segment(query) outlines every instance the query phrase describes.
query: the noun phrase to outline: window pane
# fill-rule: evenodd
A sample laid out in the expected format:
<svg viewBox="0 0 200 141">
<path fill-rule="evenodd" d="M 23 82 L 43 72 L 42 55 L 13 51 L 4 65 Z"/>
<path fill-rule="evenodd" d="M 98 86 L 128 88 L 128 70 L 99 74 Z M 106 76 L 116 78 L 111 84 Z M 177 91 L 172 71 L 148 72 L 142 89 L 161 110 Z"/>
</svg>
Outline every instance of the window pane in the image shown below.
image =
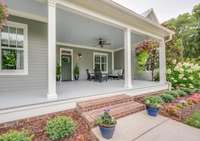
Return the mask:
<svg viewBox="0 0 200 141">
<path fill-rule="evenodd" d="M 10 27 L 9 30 L 9 37 L 10 43 L 10 47 L 16 47 L 17 35 L 16 37 L 17 33 L 16 35 L 17 29 L 13 27 Z"/>
<path fill-rule="evenodd" d="M 107 71 L 106 66 L 106 64 L 101 64 L 102 68 L 101 67 L 102 71 Z"/>
<path fill-rule="evenodd" d="M 23 51 L 19 50 L 3 49 L 2 50 L 2 70 L 13 70 L 24 69 L 23 66 L 24 66 L 23 61 L 24 63 L 23 59 L 24 61 L 23 54 L 24 54 Z"/>
<path fill-rule="evenodd" d="M 104 63 L 106 63 L 106 59 L 107 57 L 106 56 L 102 56 L 101 58 L 101 62 Z"/>
<path fill-rule="evenodd" d="M 8 32 L 8 28 L 9 27 L 5 26 L 2 31 L 1 34 L 1 46 L 8 47 L 9 45 L 8 46 L 9 40 Z"/>
<path fill-rule="evenodd" d="M 95 63 L 98 63 L 99 65 L 100 61 L 100 56 L 99 55 L 95 55 Z"/>
<path fill-rule="evenodd" d="M 24 42 L 24 33 L 23 29 L 18 28 L 17 31 L 17 47 L 19 48 L 23 48 Z"/>
<path fill-rule="evenodd" d="M 95 70 L 100 70 L 100 64 L 95 64 Z"/>
<path fill-rule="evenodd" d="M 16 57 L 16 69 L 19 70 L 24 69 L 24 51 L 22 50 L 17 50 L 16 53 L 17 54 Z"/>
</svg>

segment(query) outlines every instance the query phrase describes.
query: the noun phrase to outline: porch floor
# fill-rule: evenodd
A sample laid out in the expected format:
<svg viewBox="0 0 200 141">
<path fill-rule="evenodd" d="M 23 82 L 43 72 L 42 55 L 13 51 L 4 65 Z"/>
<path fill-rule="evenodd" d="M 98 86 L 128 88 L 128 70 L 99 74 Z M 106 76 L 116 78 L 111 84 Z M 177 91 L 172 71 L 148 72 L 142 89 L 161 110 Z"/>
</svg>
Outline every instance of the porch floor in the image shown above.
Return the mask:
<svg viewBox="0 0 200 141">
<path fill-rule="evenodd" d="M 57 82 L 57 89 L 58 97 L 57 101 L 62 100 L 72 99 L 86 97 L 97 95 L 101 95 L 109 93 L 119 92 L 121 91 L 122 92 L 126 90 L 124 87 L 124 81 L 122 80 L 110 80 L 106 82 L 98 83 L 100 82 L 88 81 L 84 80 L 80 80 L 78 81 L 73 81 Z M 27 105 L 30 105 L 42 103 L 49 102 L 49 101 L 46 96 L 46 90 L 39 90 L 35 91 L 19 91 L 11 93 L 1 93 L 0 96 L 0 110 L 11 109 L 9 108 L 19 107 Z M 157 82 L 134 80 L 133 83 L 133 88 L 131 89 L 141 89 L 151 87 L 159 86 L 160 84 Z"/>
</svg>

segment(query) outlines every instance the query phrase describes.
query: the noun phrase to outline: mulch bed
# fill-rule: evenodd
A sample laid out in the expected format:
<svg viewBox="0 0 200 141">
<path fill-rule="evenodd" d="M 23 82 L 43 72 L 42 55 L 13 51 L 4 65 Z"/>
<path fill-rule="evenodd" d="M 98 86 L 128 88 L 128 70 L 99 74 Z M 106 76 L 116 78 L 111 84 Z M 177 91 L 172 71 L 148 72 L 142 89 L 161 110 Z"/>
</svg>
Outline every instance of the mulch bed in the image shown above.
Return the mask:
<svg viewBox="0 0 200 141">
<path fill-rule="evenodd" d="M 32 141 L 50 141 L 50 140 L 44 130 L 44 129 L 46 126 L 47 120 L 56 116 L 68 116 L 72 118 L 77 124 L 78 127 L 75 133 L 72 137 L 67 139 L 63 139 L 62 141 L 98 141 L 94 135 L 92 134 L 90 129 L 86 121 L 73 109 L 71 110 L 69 110 L 55 113 L 47 114 L 42 116 L 34 117 L 12 122 L 6 123 L 0 125 L 0 134 L 2 134 L 10 130 L 19 130 L 19 131 L 24 129 L 34 134 L 34 140 Z M 79 137 L 84 138 L 84 140 L 80 140 L 76 139 Z"/>
</svg>

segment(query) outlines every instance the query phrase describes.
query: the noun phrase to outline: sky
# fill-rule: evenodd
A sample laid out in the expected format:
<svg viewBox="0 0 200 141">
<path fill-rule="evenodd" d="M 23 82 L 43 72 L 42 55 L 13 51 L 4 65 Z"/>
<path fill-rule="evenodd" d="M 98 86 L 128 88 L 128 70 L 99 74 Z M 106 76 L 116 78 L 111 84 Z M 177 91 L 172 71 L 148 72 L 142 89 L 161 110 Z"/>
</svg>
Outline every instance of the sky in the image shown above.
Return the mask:
<svg viewBox="0 0 200 141">
<path fill-rule="evenodd" d="M 143 13 L 145 11 L 151 8 L 153 8 L 158 18 L 161 23 L 167 20 L 172 18 L 176 18 L 179 14 L 187 12 L 191 12 L 194 5 L 200 3 L 200 0 L 112 0 L 130 9 L 139 14 Z"/>
</svg>

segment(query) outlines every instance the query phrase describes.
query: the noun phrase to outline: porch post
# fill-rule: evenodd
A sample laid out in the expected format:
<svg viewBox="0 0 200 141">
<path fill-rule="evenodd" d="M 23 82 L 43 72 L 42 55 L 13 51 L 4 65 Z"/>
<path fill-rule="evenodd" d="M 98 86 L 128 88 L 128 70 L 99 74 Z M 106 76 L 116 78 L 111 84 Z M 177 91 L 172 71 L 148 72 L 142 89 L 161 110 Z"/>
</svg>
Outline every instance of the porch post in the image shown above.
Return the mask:
<svg viewBox="0 0 200 141">
<path fill-rule="evenodd" d="M 48 0 L 48 93 L 47 95 L 48 99 L 53 99 L 57 98 L 56 89 L 56 1 L 54 0 Z"/>
<path fill-rule="evenodd" d="M 125 81 L 125 88 L 132 88 L 132 83 L 131 68 L 131 30 L 127 28 L 124 32 L 124 54 L 125 66 L 124 70 L 125 78 L 124 77 Z"/>
<path fill-rule="evenodd" d="M 165 84 L 166 82 L 166 58 L 165 47 L 165 43 L 164 39 L 162 40 L 160 40 L 159 45 L 160 45 L 159 48 L 159 64 L 160 78 L 160 83 Z"/>
</svg>

